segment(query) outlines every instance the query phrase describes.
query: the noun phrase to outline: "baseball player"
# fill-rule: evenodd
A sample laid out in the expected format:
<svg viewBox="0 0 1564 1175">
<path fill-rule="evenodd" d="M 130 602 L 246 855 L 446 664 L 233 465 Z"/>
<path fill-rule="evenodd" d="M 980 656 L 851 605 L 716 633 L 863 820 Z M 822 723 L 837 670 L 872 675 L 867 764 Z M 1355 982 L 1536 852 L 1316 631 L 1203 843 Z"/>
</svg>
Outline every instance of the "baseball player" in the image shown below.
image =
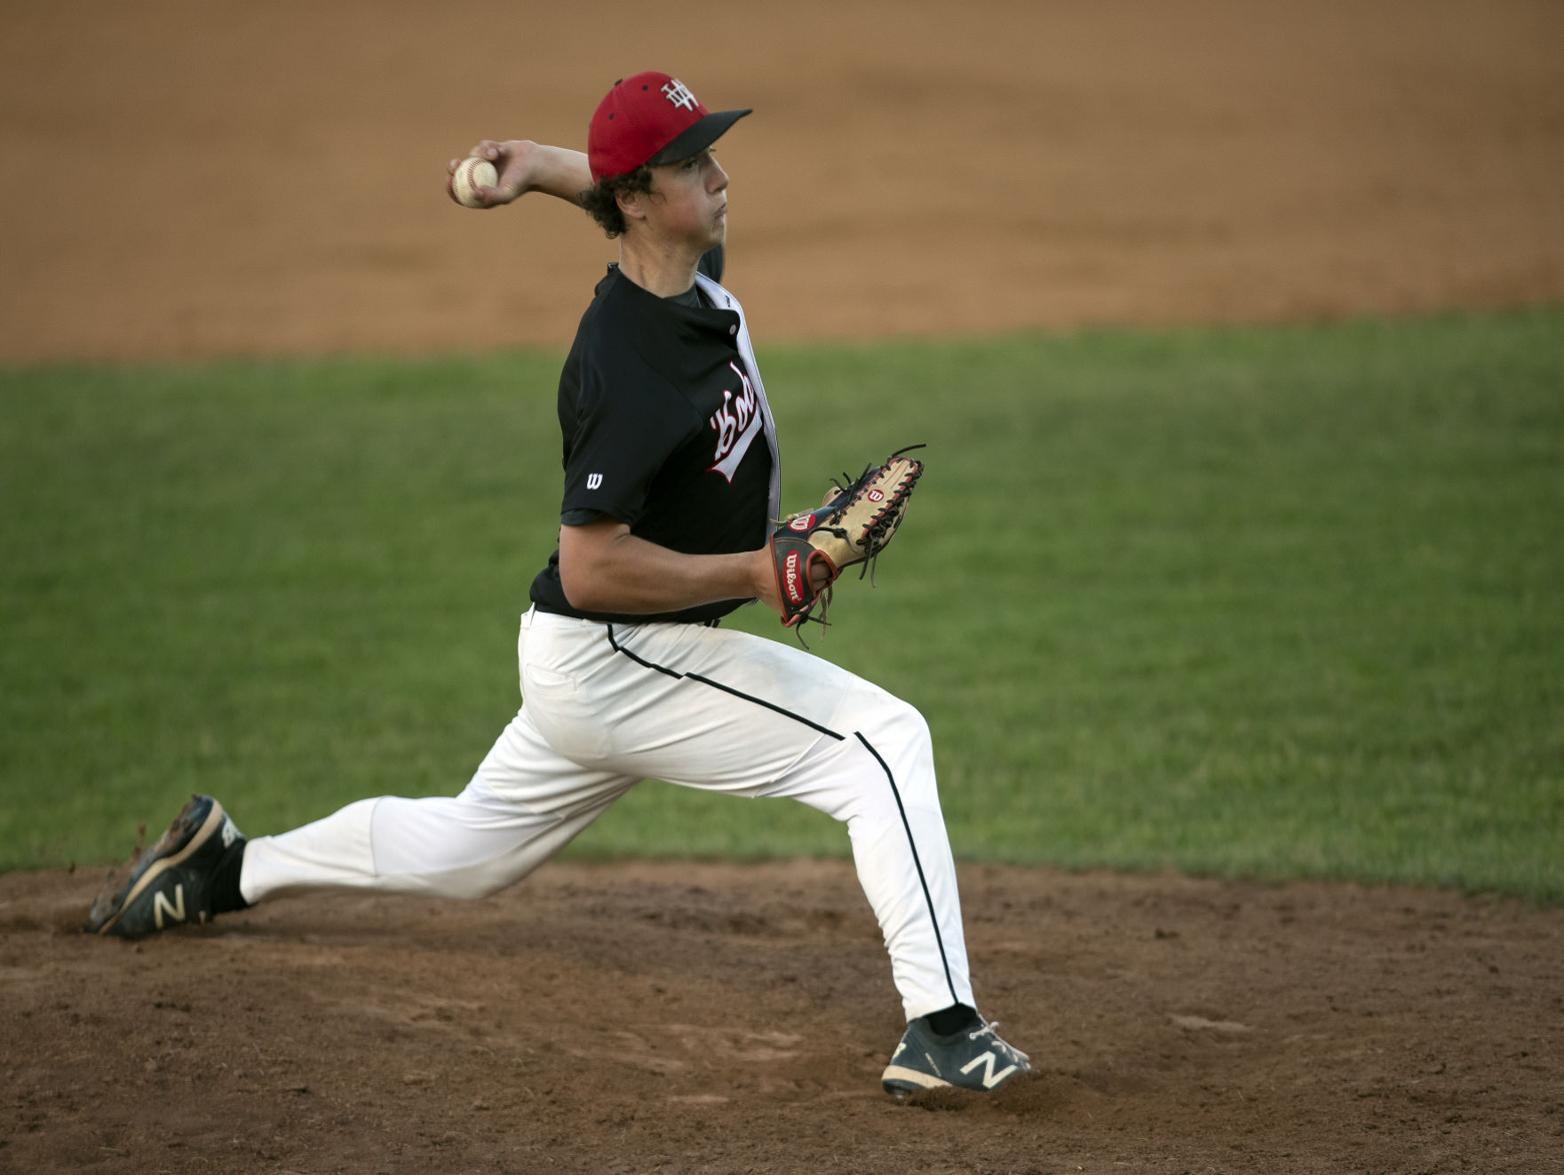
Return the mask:
<svg viewBox="0 0 1564 1175">
<path fill-rule="evenodd" d="M 937 795 L 929 728 L 917 710 L 875 685 L 791 645 L 721 628 L 721 618 L 755 599 L 786 616 L 769 540 L 780 513 L 776 430 L 741 304 L 716 280 L 727 229 L 729 178 L 711 146 L 749 110 L 709 111 L 678 78 L 651 71 L 616 81 L 591 118 L 586 155 L 532 143 L 485 141 L 478 150 L 501 165 L 500 184 L 481 193 L 491 206 L 536 189 L 579 202 L 619 245 L 620 259 L 597 284 L 562 371 L 557 395 L 564 468 L 559 545 L 535 579 L 517 643 L 523 704 L 457 797 L 365 799 L 283 835 L 245 839 L 215 799 L 196 795 L 135 867 L 125 888 L 93 908 L 87 930 L 131 938 L 288 896 L 345 889 L 476 899 L 513 884 L 551 857 L 644 777 L 749 797 L 793 797 L 846 823 L 859 880 L 880 924 L 908 1025 L 881 1079 L 893 1097 L 944 1086 L 992 1091 L 1031 1067 L 974 1009 L 954 866 Z"/>
</svg>

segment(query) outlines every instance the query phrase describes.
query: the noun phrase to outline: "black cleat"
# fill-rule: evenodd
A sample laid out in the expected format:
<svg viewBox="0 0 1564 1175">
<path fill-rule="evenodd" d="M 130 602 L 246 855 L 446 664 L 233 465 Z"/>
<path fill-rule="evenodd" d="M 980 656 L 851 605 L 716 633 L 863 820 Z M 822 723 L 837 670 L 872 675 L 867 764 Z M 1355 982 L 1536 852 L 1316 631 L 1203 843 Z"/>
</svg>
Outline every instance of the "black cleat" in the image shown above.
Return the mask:
<svg viewBox="0 0 1564 1175">
<path fill-rule="evenodd" d="M 997 1023 L 984 1022 L 976 1029 L 964 1030 L 947 1037 L 937 1036 L 920 1018 L 911 1022 L 882 1076 L 882 1085 L 887 1092 L 900 1101 L 919 1091 L 954 1087 L 982 1092 L 992 1091 L 1016 1077 L 1031 1071 L 1029 1057 L 996 1035 Z"/>
<path fill-rule="evenodd" d="M 213 915 L 213 881 L 219 867 L 231 852 L 242 852 L 245 839 L 215 798 L 194 794 L 158 841 L 136 860 L 127 885 L 108 899 L 95 902 L 84 928 L 85 932 L 134 939 L 186 923 L 205 923 Z"/>
</svg>

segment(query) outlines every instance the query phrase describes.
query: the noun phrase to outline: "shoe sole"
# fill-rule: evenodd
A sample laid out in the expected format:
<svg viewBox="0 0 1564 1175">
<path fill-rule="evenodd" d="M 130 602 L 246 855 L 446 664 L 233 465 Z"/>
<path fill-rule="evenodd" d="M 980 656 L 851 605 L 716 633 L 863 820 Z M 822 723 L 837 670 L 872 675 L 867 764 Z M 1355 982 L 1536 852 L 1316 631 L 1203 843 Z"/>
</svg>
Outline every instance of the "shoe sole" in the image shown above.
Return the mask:
<svg viewBox="0 0 1564 1175">
<path fill-rule="evenodd" d="M 207 842 L 220 828 L 226 816 L 221 804 L 214 800 L 206 819 L 178 853 L 156 860 L 132 886 L 120 903 L 113 917 L 95 932 L 100 935 L 107 935 L 144 891 L 166 871 L 180 864 Z"/>
<path fill-rule="evenodd" d="M 882 1084 L 892 1096 L 905 1097 L 918 1089 L 956 1088 L 951 1083 L 933 1075 L 904 1067 L 892 1065 L 886 1068 L 882 1076 Z M 915 1090 L 904 1088 L 902 1084 L 892 1087 L 893 1082 L 914 1086 Z"/>
<path fill-rule="evenodd" d="M 900 1066 L 891 1065 L 882 1073 L 882 1085 L 886 1092 L 900 1102 L 916 1093 L 939 1089 L 952 1089 L 981 1094 L 994 1092 L 1020 1077 L 1033 1071 L 1029 1068 L 1019 1068 L 988 1087 L 956 1084 L 924 1072 Z"/>
</svg>

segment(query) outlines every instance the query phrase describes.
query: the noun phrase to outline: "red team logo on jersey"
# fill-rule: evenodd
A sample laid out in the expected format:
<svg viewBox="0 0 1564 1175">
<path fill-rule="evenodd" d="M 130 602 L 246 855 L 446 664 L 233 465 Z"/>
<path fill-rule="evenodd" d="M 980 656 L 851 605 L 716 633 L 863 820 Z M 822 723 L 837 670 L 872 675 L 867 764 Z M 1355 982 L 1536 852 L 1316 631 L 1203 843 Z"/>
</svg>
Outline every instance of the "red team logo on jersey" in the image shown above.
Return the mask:
<svg viewBox="0 0 1564 1175">
<path fill-rule="evenodd" d="M 709 419 L 710 426 L 717 434 L 714 461 L 708 471 L 720 472 L 730 484 L 751 443 L 760 430 L 762 416 L 758 397 L 745 373 L 730 361 L 729 366 L 741 381 L 741 389 L 736 395 L 733 391 L 723 390 L 724 404 Z"/>
</svg>

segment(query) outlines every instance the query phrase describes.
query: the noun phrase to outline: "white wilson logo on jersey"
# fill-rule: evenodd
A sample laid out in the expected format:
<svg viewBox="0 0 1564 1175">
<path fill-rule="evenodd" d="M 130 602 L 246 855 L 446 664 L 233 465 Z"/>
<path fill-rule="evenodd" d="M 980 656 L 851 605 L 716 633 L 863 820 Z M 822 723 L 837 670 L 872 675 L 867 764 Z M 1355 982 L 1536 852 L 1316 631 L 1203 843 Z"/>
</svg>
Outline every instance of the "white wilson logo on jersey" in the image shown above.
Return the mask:
<svg viewBox="0 0 1564 1175">
<path fill-rule="evenodd" d="M 590 473 L 587 478 L 586 488 L 589 490 L 595 490 L 601 487 L 603 480 L 603 475 L 600 473 Z"/>
<path fill-rule="evenodd" d="M 738 394 L 724 389 L 724 404 L 710 418 L 709 423 L 717 435 L 714 460 L 708 471 L 720 472 L 730 484 L 737 469 L 761 426 L 761 415 L 758 398 L 744 372 L 730 361 L 729 366 L 741 381 L 741 390 Z"/>
<path fill-rule="evenodd" d="M 668 99 L 671 104 L 677 108 L 693 111 L 698 104 L 695 97 L 682 82 L 677 79 L 672 79 L 661 88 L 662 95 Z"/>
<path fill-rule="evenodd" d="M 153 908 L 155 923 L 159 930 L 165 929 L 165 917 L 171 917 L 175 923 L 183 923 L 186 919 L 184 891 L 182 883 L 175 886 L 175 900 L 171 903 L 163 892 L 155 892 L 153 900 Z"/>
<path fill-rule="evenodd" d="M 965 1076 L 980 1065 L 984 1065 L 983 1084 L 986 1089 L 991 1089 L 1017 1069 L 1017 1065 L 1012 1063 L 996 1073 L 994 1067 L 997 1059 L 994 1051 L 987 1051 L 964 1066 L 959 1071 Z"/>
</svg>

